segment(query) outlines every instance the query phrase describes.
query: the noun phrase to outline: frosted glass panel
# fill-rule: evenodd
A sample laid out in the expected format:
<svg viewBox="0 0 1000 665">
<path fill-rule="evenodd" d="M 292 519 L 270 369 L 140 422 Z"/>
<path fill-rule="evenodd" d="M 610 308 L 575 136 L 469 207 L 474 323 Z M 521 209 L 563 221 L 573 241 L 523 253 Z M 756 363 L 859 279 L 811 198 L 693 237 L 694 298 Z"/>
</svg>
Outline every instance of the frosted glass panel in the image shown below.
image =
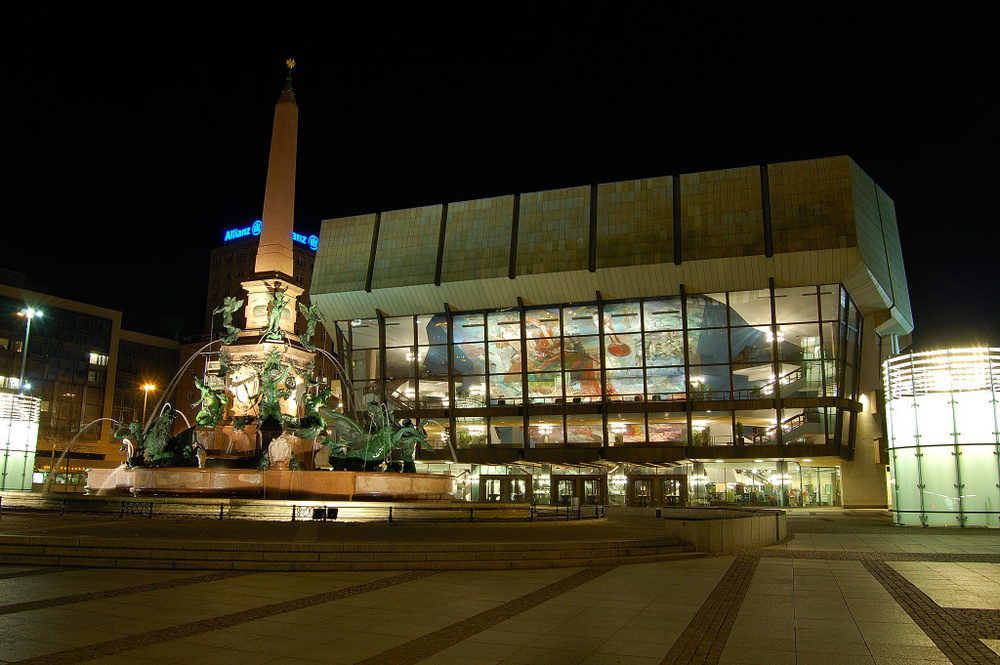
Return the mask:
<svg viewBox="0 0 1000 665">
<path fill-rule="evenodd" d="M 954 393 L 957 424 L 958 422 L 958 443 L 997 443 L 997 426 L 992 393 L 987 391 L 976 391 L 965 393 Z"/>
<path fill-rule="evenodd" d="M 922 480 L 924 485 L 924 509 L 927 514 L 927 525 L 959 526 L 958 516 L 959 506 L 957 482 L 957 470 L 954 446 L 926 447 L 920 449 L 922 454 L 921 463 Z"/>
<path fill-rule="evenodd" d="M 962 484 L 963 510 L 966 514 L 965 526 L 1000 526 L 1000 470 L 997 463 L 997 446 L 961 446 L 959 459 Z M 975 514 L 989 512 L 993 514 Z"/>
<path fill-rule="evenodd" d="M 917 400 L 918 430 L 921 445 L 948 443 L 954 442 L 953 433 L 954 429 L 953 414 L 950 402 L 951 393 L 938 393 L 919 396 Z"/>
<path fill-rule="evenodd" d="M 895 508 L 898 512 L 898 521 L 902 524 L 920 524 L 921 503 L 920 498 L 918 467 L 916 449 L 910 448 L 893 451 L 893 475 L 896 485 Z"/>
</svg>

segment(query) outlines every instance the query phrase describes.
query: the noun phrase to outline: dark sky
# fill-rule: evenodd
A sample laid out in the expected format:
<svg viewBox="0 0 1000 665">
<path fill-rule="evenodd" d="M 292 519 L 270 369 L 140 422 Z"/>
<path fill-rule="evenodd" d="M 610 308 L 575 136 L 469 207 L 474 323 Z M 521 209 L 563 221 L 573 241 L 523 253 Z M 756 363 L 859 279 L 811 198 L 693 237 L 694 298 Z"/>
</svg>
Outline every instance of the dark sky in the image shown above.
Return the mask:
<svg viewBox="0 0 1000 665">
<path fill-rule="evenodd" d="M 965 16 L 960 24 L 917 13 L 879 16 L 869 9 L 812 15 L 723 10 L 646 12 L 643 5 L 555 2 L 536 5 L 497 4 L 462 17 L 419 2 L 314 17 L 301 12 L 138 16 L 21 9 L 4 47 L 9 122 L 3 156 L 15 174 L 7 179 L 3 268 L 25 273 L 31 290 L 123 310 L 125 328 L 166 336 L 200 333 L 210 249 L 221 244 L 222 232 L 261 217 L 273 107 L 283 86 L 286 57 L 298 60 L 293 79 L 300 111 L 296 227 L 317 234 L 322 219 L 542 189 L 848 154 L 895 200 L 916 326 L 915 347 L 983 343 L 999 345 L 995 174 L 998 143 L 993 102 L 998 58 L 984 17 Z"/>
</svg>

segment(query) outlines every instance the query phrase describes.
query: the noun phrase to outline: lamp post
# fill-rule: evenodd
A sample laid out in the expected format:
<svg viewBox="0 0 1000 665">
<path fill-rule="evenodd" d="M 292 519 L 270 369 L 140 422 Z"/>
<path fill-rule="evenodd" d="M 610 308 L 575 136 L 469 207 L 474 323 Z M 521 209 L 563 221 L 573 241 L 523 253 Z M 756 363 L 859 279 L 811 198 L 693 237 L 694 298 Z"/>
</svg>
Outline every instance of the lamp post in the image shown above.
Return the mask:
<svg viewBox="0 0 1000 665">
<path fill-rule="evenodd" d="M 22 361 L 18 384 L 18 393 L 23 395 L 24 391 L 24 378 L 26 367 L 26 362 L 30 333 L 31 322 L 33 318 L 41 318 L 42 312 L 30 307 L 17 312 L 17 315 L 26 318 L 26 324 L 24 344 L 22 350 Z"/>
<path fill-rule="evenodd" d="M 147 383 L 142 386 L 142 390 L 144 391 L 144 398 L 143 402 L 142 421 L 143 425 L 145 425 L 147 401 L 149 392 L 156 389 L 156 386 L 152 384 Z"/>
</svg>

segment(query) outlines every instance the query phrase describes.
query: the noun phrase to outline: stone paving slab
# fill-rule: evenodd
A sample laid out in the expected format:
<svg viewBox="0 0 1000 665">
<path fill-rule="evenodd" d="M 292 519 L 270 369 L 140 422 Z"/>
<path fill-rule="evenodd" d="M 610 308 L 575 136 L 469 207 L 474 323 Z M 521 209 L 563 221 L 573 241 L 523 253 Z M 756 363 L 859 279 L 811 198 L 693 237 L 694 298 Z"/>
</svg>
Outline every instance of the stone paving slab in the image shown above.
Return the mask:
<svg viewBox="0 0 1000 665">
<path fill-rule="evenodd" d="M 186 664 L 305 665 L 312 663 L 393 663 L 518 665 L 532 663 L 743 664 L 889 665 L 1000 662 L 1000 610 L 991 604 L 993 584 L 1000 580 L 1000 531 L 896 530 L 877 512 L 840 511 L 793 517 L 794 538 L 786 544 L 731 556 L 620 566 L 513 571 L 335 572 L 330 573 L 130 571 L 0 565 L 0 663 Z M 437 536 L 456 539 L 461 532 L 485 543 L 508 537 L 600 539 L 608 534 L 653 532 L 657 522 L 594 523 L 551 531 L 514 529 L 446 529 Z M 9 520 L 7 512 L 0 519 L 0 531 L 70 532 L 85 526 L 50 520 Z M 374 540 L 393 537 L 410 541 L 433 537 L 434 531 L 390 527 L 372 530 Z M 277 542 L 292 542 L 298 532 L 286 525 L 278 530 L 245 529 L 248 544 L 260 532 Z M 206 532 L 206 525 L 180 526 L 173 537 L 195 537 Z M 129 524 L 113 524 L 101 533 L 123 538 Z M 149 533 L 150 522 L 135 531 Z"/>
</svg>

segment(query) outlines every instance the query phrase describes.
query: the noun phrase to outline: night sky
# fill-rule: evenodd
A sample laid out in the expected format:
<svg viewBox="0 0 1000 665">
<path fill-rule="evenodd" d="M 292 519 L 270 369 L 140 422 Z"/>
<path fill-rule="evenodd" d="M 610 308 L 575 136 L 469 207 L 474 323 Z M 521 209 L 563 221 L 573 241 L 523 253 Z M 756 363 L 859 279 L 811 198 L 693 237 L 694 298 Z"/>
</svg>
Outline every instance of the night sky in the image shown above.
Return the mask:
<svg viewBox="0 0 1000 665">
<path fill-rule="evenodd" d="M 7 176 L 3 268 L 26 274 L 28 289 L 121 310 L 127 329 L 170 337 L 201 333 L 210 249 L 221 244 L 223 230 L 248 224 L 261 216 L 274 105 L 284 84 L 285 58 L 295 57 L 294 83 L 299 110 L 296 230 L 317 234 L 323 219 L 521 192 L 848 154 L 895 200 L 915 321 L 914 348 L 972 344 L 1000 345 L 995 177 L 998 146 L 994 103 L 997 55 L 984 17 L 965 16 L 961 25 L 929 14 L 878 16 L 868 9 L 829 15 L 773 16 L 725 10 L 645 12 L 641 5 L 552 2 L 518 9 L 514 2 L 460 17 L 419 2 L 320 17 L 300 13 L 137 17 L 91 11 L 77 15 L 27 9 L 10 22 L 5 54 L 8 123 L 3 155 L 14 176 Z"/>
</svg>

